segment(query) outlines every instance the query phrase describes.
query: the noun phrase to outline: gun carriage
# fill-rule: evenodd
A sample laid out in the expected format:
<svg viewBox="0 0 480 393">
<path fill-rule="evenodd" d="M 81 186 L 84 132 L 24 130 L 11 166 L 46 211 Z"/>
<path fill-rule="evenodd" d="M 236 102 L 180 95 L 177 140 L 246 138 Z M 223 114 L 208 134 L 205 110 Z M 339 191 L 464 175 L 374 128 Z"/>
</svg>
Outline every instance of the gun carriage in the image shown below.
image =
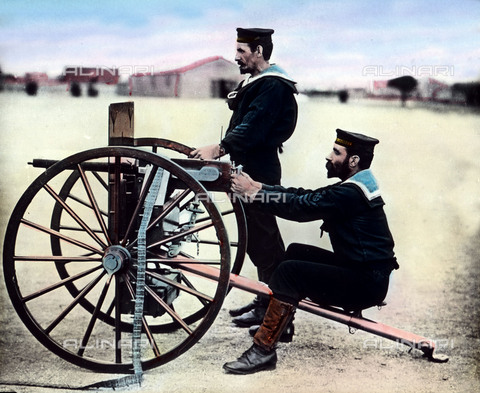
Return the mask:
<svg viewBox="0 0 480 393">
<path fill-rule="evenodd" d="M 64 359 L 82 367 L 101 372 L 132 373 L 134 352 L 140 355 L 142 369 L 150 369 L 175 359 L 199 341 L 213 323 L 229 290 L 234 287 L 263 296 L 270 296 L 270 289 L 260 282 L 239 276 L 245 256 L 247 228 L 241 200 L 229 194 L 231 172 L 236 168 L 223 161 L 202 161 L 187 158 L 192 149 L 180 143 L 156 138 L 133 138 L 133 102 L 109 105 L 109 146 L 80 152 L 60 161 L 37 159 L 30 164 L 46 169 L 27 189 L 18 202 L 10 218 L 5 236 L 3 260 L 6 286 L 16 311 L 27 328 L 48 349 Z M 299 304 L 300 309 L 391 339 L 420 350 L 431 360 L 446 361 L 446 357 L 434 355 L 435 344 L 432 340 L 353 315 L 334 308 L 320 306 L 306 300 Z"/>
</svg>

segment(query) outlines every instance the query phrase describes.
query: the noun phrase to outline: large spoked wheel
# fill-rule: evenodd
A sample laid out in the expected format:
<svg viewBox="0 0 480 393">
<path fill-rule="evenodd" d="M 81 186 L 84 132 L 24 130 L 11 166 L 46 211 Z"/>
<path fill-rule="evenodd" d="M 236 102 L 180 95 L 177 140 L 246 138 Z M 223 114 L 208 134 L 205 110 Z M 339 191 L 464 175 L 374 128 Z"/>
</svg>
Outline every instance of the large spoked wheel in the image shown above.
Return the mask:
<svg viewBox="0 0 480 393">
<path fill-rule="evenodd" d="M 13 212 L 6 231 L 3 260 L 6 285 L 16 311 L 33 335 L 52 352 L 77 365 L 102 372 L 125 373 L 132 371 L 132 321 L 136 290 L 138 254 L 146 250 L 145 298 L 142 317 L 141 356 L 143 368 L 148 369 L 165 363 L 181 355 L 198 341 L 212 324 L 220 309 L 229 285 L 230 263 L 229 242 L 222 216 L 203 186 L 171 160 L 137 149 L 121 147 L 111 147 L 91 150 L 76 154 L 51 166 L 33 182 L 20 199 Z M 144 214 L 144 203 L 153 183 L 160 187 L 151 219 L 146 227 L 146 241 L 138 237 Z M 182 269 L 189 264 L 209 265 L 218 269 L 218 280 L 207 280 Z M 51 212 L 60 205 L 63 211 L 61 223 L 53 225 Z M 157 326 L 175 325 L 176 330 L 167 334 Z M 68 184 L 68 199 L 61 190 Z M 198 312 L 201 317 L 190 320 Z M 199 243 L 201 239 L 209 240 L 204 244 Z M 64 273 L 59 279 L 58 272 Z"/>
<path fill-rule="evenodd" d="M 228 232 L 232 254 L 231 273 L 240 274 L 246 252 L 247 233 L 245 215 L 242 203 L 237 199 L 231 199 L 223 192 L 209 192 L 209 194 L 216 203 Z M 159 138 L 140 138 L 134 140 L 136 148 L 146 148 L 156 154 L 167 151 L 176 152 L 181 157 L 188 156 L 193 149 L 187 146 L 177 142 Z M 88 204 L 76 192 L 82 193 L 81 177 L 79 171 L 73 171 L 67 179 L 59 192 L 60 200 L 65 201 L 73 200 L 79 203 Z M 74 229 L 69 224 L 70 217 L 63 204 L 57 202 L 53 209 L 51 224 L 51 228 L 59 232 L 67 232 Z M 151 325 L 152 332 L 170 332 L 179 328 L 178 324 L 173 321 L 162 321 Z M 218 245 L 218 239 L 199 238 L 195 240 L 199 248 L 206 248 Z M 205 315 L 206 309 L 195 309 L 192 315 L 183 317 L 187 323 L 192 323 Z M 77 297 L 82 289 L 74 282 L 66 282 L 65 287 L 71 294 L 73 298 Z M 68 279 L 71 273 L 65 264 L 60 263 L 56 265 L 59 274 L 62 279 Z M 62 255 L 59 237 L 51 237 L 51 244 L 54 255 Z M 115 321 L 110 315 L 99 313 L 99 319 L 113 326 Z M 84 299 L 79 303 L 92 314 L 95 306 Z M 122 329 L 131 330 L 131 324 L 122 322 Z M 98 181 L 102 181 L 97 172 L 93 172 Z M 102 185 L 107 190 L 107 184 Z M 79 188 L 76 183 L 80 184 Z"/>
</svg>

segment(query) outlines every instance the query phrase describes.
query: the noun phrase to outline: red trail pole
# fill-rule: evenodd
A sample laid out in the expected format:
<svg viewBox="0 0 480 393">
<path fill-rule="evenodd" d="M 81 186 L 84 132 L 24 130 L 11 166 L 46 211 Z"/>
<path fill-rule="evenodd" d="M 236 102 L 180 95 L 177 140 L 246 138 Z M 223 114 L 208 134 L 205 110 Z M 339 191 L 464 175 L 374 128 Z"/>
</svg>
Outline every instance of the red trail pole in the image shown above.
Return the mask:
<svg viewBox="0 0 480 393">
<path fill-rule="evenodd" d="M 441 354 L 434 354 L 435 346 L 434 340 L 390 326 L 367 319 L 360 315 L 351 314 L 337 308 L 320 306 L 308 300 L 301 300 L 297 308 L 343 324 L 352 328 L 359 329 L 422 351 L 428 360 L 436 362 L 448 362 L 448 356 Z M 234 274 L 230 274 L 230 285 L 235 288 L 240 289 L 258 295 L 268 297 L 272 295 L 272 292 L 266 284 L 241 276 Z M 209 278 L 215 281 L 219 280 L 219 269 L 201 264 L 179 263 L 179 267 L 184 270 L 203 277 Z"/>
</svg>

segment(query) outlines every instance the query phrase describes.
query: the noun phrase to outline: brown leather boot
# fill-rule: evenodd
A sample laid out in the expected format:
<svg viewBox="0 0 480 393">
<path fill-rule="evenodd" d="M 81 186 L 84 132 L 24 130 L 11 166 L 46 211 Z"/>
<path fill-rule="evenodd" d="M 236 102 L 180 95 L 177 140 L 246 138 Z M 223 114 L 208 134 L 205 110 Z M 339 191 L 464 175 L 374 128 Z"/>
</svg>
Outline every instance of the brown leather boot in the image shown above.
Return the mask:
<svg viewBox="0 0 480 393">
<path fill-rule="evenodd" d="M 283 302 L 272 297 L 267 310 L 263 322 L 254 337 L 254 344 L 240 357 L 236 361 L 225 363 L 223 367 L 227 372 L 238 374 L 251 374 L 263 370 L 275 368 L 277 360 L 275 346 L 279 339 L 283 331 L 290 321 L 294 313 L 295 308 L 292 304 Z"/>
<path fill-rule="evenodd" d="M 280 337 L 279 342 L 289 343 L 293 341 L 293 337 L 295 333 L 295 327 L 293 323 L 293 319 L 292 317 L 292 321 L 288 323 L 288 324 Z M 260 327 L 260 325 L 254 325 L 249 328 L 249 332 L 250 336 L 254 337 Z"/>
<path fill-rule="evenodd" d="M 289 303 L 283 302 L 274 298 L 272 298 L 264 318 L 263 322 L 254 337 L 254 343 L 266 350 L 274 350 L 276 344 L 279 340 L 283 332 L 291 320 L 295 311 L 295 306 Z"/>
</svg>

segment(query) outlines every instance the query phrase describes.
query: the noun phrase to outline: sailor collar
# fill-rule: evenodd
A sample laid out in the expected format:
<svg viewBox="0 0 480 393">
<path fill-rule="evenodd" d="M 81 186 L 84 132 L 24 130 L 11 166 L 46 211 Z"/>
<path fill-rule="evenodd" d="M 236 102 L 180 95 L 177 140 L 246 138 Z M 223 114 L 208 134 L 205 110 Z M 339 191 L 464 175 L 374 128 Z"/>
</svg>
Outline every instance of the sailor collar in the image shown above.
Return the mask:
<svg viewBox="0 0 480 393">
<path fill-rule="evenodd" d="M 262 71 L 261 73 L 254 77 L 250 75 L 245 79 L 242 82 L 237 89 L 227 94 L 227 98 L 230 102 L 235 99 L 240 91 L 250 84 L 256 81 L 265 77 L 276 77 L 281 79 L 292 84 L 292 87 L 295 93 L 297 93 L 295 85 L 297 83 L 292 79 L 291 79 L 283 69 L 275 64 L 271 64 L 270 67 Z"/>
<path fill-rule="evenodd" d="M 347 184 L 349 183 L 354 184 L 359 187 L 367 199 L 367 200 L 371 201 L 375 198 L 381 196 L 378 184 L 370 169 L 366 169 L 357 173 L 353 176 L 343 182 L 342 184 Z"/>
<path fill-rule="evenodd" d="M 259 79 L 272 76 L 280 78 L 290 82 L 294 84 L 296 84 L 296 83 L 282 68 L 275 64 L 271 64 L 268 68 L 264 70 L 254 77 L 250 75 L 246 78 L 243 84 L 243 86 L 245 86 Z"/>
</svg>

